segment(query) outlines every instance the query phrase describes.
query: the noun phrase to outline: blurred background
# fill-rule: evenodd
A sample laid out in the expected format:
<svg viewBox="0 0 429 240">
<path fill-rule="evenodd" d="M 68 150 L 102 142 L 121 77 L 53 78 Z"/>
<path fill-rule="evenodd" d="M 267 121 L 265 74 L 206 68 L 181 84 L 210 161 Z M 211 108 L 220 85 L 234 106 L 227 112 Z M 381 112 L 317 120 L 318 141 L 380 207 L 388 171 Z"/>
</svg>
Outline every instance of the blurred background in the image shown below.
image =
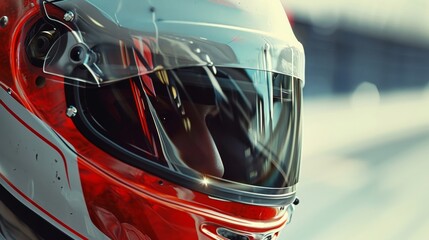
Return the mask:
<svg viewBox="0 0 429 240">
<path fill-rule="evenodd" d="M 306 85 L 304 91 L 304 126 L 302 168 L 297 192 L 301 202 L 296 208 L 292 221 L 280 235 L 282 240 L 365 239 L 387 240 L 406 239 L 429 239 L 429 13 L 429 1 L 421 0 L 372 1 L 368 0 L 327 0 L 323 1 L 301 0 L 282 0 L 297 37 L 305 47 L 306 57 Z"/>
</svg>

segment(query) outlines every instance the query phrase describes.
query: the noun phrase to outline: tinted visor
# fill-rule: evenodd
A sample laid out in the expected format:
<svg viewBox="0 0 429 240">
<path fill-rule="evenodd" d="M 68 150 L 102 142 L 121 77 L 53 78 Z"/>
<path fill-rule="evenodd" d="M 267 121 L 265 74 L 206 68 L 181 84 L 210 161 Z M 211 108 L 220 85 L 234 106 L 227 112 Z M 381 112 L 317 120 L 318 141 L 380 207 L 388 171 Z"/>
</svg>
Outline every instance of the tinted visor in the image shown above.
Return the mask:
<svg viewBox="0 0 429 240">
<path fill-rule="evenodd" d="M 233 68 L 192 67 L 166 71 L 161 71 L 100 87 L 83 87 L 75 88 L 76 98 L 84 114 L 80 115 L 87 133 L 99 138 L 101 147 L 127 161 L 139 166 L 143 161 L 158 166 L 155 174 L 162 172 L 162 176 L 180 183 L 181 179 L 200 191 L 207 191 L 219 197 L 247 202 L 275 201 L 275 204 L 285 202 L 298 180 L 301 141 L 300 136 L 301 80 L 289 76 L 265 71 Z M 223 196 L 223 190 L 229 193 Z M 266 200 L 255 200 L 262 197 Z M 249 195 L 244 198 L 239 195 Z"/>
</svg>

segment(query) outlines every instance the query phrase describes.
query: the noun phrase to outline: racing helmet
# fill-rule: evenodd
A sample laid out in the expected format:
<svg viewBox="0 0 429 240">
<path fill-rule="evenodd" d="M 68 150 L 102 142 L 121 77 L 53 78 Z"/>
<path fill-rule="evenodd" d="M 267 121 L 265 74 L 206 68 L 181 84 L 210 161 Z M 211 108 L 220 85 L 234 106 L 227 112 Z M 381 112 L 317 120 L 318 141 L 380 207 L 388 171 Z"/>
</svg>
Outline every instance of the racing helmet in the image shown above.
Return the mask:
<svg viewBox="0 0 429 240">
<path fill-rule="evenodd" d="M 62 198 L 80 212 L 85 223 L 79 229 L 77 221 L 57 216 L 46 207 L 46 215 L 55 217 L 53 221 L 71 237 L 85 239 L 219 239 L 275 239 L 290 218 L 299 176 L 301 141 L 301 117 L 302 89 L 304 85 L 304 54 L 302 46 L 295 37 L 280 2 L 274 1 L 267 3 L 255 0 L 243 2 L 238 0 L 171 1 L 131 0 L 110 1 L 100 0 L 41 0 L 21 5 L 21 18 L 16 20 L 11 40 L 11 81 L 2 82 L 3 88 L 42 125 L 49 136 L 54 139 L 49 141 L 56 152 L 67 153 L 63 160 Z M 2 173 L 3 182 L 13 184 L 6 173 Z M 15 112 L 3 99 L 2 104 L 8 112 Z M 33 206 L 49 205 L 41 198 Z M 71 203 L 77 199 L 82 203 L 81 207 Z"/>
</svg>

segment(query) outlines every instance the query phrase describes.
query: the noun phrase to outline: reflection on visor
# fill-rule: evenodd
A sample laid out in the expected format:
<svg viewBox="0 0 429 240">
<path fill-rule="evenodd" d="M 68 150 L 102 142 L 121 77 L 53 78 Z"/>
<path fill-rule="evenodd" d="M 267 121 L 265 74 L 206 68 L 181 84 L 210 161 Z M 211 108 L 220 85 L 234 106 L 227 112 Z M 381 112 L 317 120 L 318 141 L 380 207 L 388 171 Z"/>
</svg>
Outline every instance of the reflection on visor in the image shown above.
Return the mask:
<svg viewBox="0 0 429 240">
<path fill-rule="evenodd" d="M 156 16 L 157 12 L 146 13 L 150 5 L 145 1 L 132 1 L 136 8 L 143 8 L 138 16 L 131 22 L 127 12 L 122 9 L 121 4 L 132 4 L 128 1 L 117 3 L 77 0 L 43 2 L 43 11 L 47 18 L 55 25 L 65 29 L 62 34 L 49 51 L 44 63 L 44 72 L 82 82 L 98 85 L 105 84 L 156 71 L 162 69 L 168 70 L 186 67 L 199 66 L 241 68 L 275 72 L 303 79 L 304 75 L 304 57 L 302 47 L 294 38 L 286 37 L 290 27 L 275 23 L 277 27 L 270 32 L 264 32 L 260 30 L 253 30 L 246 26 L 239 27 L 203 22 L 204 15 L 201 22 L 172 21 L 162 20 L 161 16 Z M 86 68 L 92 76 L 90 79 L 74 75 L 75 68 Z M 75 18 L 68 22 L 63 19 L 63 14 L 72 10 Z M 279 17 L 287 23 L 287 19 L 283 15 Z M 210 20 L 216 19 L 208 13 Z M 157 5 L 166 3 L 153 3 Z M 261 4 L 253 1 L 253 4 Z"/>
<path fill-rule="evenodd" d="M 300 81 L 281 74 L 260 71 L 226 68 L 217 68 L 216 76 L 208 67 L 195 67 L 157 72 L 127 81 L 123 81 L 100 88 L 80 88 L 81 104 L 85 109 L 86 117 L 97 130 L 116 144 L 145 159 L 150 159 L 180 174 L 196 176 L 201 174 L 215 179 L 255 186 L 273 188 L 283 188 L 295 185 L 298 180 L 300 137 L 299 114 L 301 91 Z"/>
</svg>

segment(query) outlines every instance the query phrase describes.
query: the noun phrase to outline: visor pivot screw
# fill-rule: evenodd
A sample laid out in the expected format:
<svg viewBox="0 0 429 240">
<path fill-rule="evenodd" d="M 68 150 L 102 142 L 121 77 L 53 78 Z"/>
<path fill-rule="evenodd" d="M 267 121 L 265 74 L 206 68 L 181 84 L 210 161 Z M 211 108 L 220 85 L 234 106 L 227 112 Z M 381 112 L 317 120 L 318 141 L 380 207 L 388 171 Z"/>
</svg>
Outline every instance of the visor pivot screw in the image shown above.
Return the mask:
<svg viewBox="0 0 429 240">
<path fill-rule="evenodd" d="M 295 198 L 294 202 L 293 203 L 294 205 L 298 205 L 300 202 L 299 198 Z"/>
<path fill-rule="evenodd" d="M 75 117 L 76 116 L 78 111 L 77 111 L 76 107 L 72 106 L 71 105 L 68 109 L 67 107 L 66 115 L 71 118 L 71 117 Z"/>
<path fill-rule="evenodd" d="M 64 15 L 63 19 L 68 22 L 70 22 L 74 20 L 75 16 L 75 14 L 71 11 L 67 11 Z"/>
<path fill-rule="evenodd" d="M 6 16 L 2 16 L 0 19 L 0 27 L 3 28 L 7 26 L 8 22 L 8 17 Z"/>
<path fill-rule="evenodd" d="M 12 90 L 9 88 L 8 87 L 7 92 L 10 96 L 12 94 Z"/>
</svg>

